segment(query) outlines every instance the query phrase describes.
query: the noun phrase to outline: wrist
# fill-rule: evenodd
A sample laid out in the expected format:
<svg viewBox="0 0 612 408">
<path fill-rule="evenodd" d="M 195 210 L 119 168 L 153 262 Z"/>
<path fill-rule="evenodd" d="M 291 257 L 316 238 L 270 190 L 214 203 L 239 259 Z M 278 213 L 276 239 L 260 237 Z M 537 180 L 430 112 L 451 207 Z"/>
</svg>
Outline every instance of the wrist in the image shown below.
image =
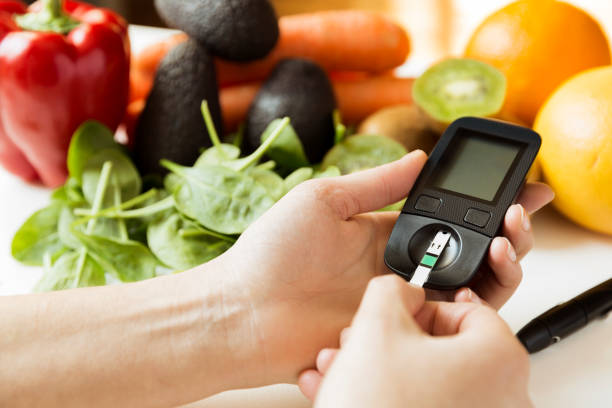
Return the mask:
<svg viewBox="0 0 612 408">
<path fill-rule="evenodd" d="M 197 328 L 195 346 L 198 351 L 198 363 L 208 367 L 212 364 L 215 368 L 214 376 L 216 392 L 232 389 L 265 385 L 265 358 L 262 346 L 262 337 L 258 331 L 255 306 L 253 300 L 244 283 L 234 278 L 234 272 L 226 257 L 222 256 L 212 261 L 179 275 L 181 282 L 181 288 L 177 295 L 181 305 L 177 310 L 179 314 L 199 313 L 194 322 Z M 211 378 L 209 370 L 205 381 L 210 384 Z M 198 299 L 193 302 L 186 299 Z M 185 295 L 192 292 L 193 296 Z"/>
</svg>

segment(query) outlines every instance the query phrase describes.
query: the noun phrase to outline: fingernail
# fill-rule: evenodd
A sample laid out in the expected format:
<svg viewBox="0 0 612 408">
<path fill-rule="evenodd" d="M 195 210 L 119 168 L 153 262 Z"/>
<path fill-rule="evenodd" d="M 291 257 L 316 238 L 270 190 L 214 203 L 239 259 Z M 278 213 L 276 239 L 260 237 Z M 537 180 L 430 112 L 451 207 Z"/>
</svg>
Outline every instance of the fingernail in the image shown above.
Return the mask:
<svg viewBox="0 0 612 408">
<path fill-rule="evenodd" d="M 467 302 L 468 302 L 476 304 L 481 304 L 483 303 L 481 299 L 469 288 L 465 288 L 466 303 Z"/>
<path fill-rule="evenodd" d="M 522 225 L 522 229 L 526 232 L 528 232 L 530 230 L 531 226 L 529 217 L 525 209 L 521 206 L 520 205 L 521 213 Z"/>
<path fill-rule="evenodd" d="M 472 293 L 470 289 L 468 288 L 462 288 L 457 294 L 455 298 L 456 303 L 457 302 L 470 302 L 472 297 Z"/>
<path fill-rule="evenodd" d="M 517 260 L 517 255 L 514 248 L 513 247 L 508 239 L 504 238 L 506 240 L 507 250 L 507 255 L 511 262 L 515 263 Z"/>
<path fill-rule="evenodd" d="M 483 304 L 483 302 L 477 294 L 470 289 L 469 288 L 470 298 L 470 302 L 477 304 Z"/>
</svg>

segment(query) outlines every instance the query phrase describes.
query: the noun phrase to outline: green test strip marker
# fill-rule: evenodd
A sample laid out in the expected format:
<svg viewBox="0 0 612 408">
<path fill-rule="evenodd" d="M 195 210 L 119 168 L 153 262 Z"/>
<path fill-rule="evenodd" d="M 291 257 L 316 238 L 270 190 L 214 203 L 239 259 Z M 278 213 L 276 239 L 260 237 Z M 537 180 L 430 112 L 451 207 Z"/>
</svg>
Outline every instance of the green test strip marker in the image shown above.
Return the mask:
<svg viewBox="0 0 612 408">
<path fill-rule="evenodd" d="M 420 263 L 422 265 L 432 268 L 434 267 L 439 257 L 432 255 L 426 253 L 423 257 Z"/>
</svg>

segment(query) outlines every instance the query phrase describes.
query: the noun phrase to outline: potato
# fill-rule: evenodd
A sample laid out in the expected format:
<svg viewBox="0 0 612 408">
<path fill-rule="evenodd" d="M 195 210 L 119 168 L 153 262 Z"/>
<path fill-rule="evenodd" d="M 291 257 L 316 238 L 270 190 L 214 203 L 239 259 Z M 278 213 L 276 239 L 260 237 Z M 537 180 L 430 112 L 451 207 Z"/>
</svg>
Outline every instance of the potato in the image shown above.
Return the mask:
<svg viewBox="0 0 612 408">
<path fill-rule="evenodd" d="M 400 143 L 409 151 L 420 149 L 428 153 L 431 151 L 439 139 L 440 133 L 432 129 L 431 123 L 422 111 L 415 105 L 397 105 L 380 110 L 369 117 L 359 126 L 358 133 L 363 134 L 378 134 L 392 139 Z"/>
</svg>

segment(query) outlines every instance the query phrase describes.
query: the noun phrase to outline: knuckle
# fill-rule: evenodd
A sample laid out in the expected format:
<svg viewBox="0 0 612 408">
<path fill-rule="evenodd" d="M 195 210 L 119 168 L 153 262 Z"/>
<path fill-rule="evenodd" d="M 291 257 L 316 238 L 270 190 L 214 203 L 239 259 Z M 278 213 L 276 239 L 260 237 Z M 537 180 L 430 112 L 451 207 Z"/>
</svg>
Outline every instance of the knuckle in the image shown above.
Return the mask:
<svg viewBox="0 0 612 408">
<path fill-rule="evenodd" d="M 331 209 L 338 214 L 341 219 L 346 219 L 355 214 L 359 213 L 359 200 L 347 189 L 343 187 L 341 183 L 328 179 L 312 179 L 300 184 L 297 188 L 299 193 L 305 194 L 312 201 L 325 203 Z"/>
<path fill-rule="evenodd" d="M 292 189 L 290 193 L 293 194 L 305 196 L 309 196 L 314 197 L 315 192 L 319 186 L 317 185 L 321 183 L 321 181 L 317 179 L 311 179 L 302 182 Z"/>
</svg>

